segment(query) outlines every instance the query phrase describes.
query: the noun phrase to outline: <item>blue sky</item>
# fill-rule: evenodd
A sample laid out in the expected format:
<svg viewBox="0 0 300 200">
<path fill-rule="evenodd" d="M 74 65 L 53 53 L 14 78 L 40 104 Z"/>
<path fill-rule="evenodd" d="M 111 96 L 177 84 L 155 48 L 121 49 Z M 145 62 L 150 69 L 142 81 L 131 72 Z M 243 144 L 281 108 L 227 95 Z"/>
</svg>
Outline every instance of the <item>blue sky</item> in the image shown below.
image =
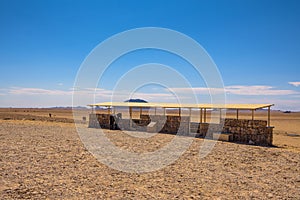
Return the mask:
<svg viewBox="0 0 300 200">
<path fill-rule="evenodd" d="M 194 39 L 205 48 L 218 67 L 223 79 L 229 103 L 274 103 L 277 109 L 300 110 L 300 2 L 296 0 L 279 1 L 273 0 L 264 0 L 190 1 L 78 1 L 0 0 L 0 7 L 0 107 L 33 107 L 66 106 L 72 105 L 72 90 L 77 72 L 85 58 L 99 43 L 116 34 L 130 29 L 144 27 L 161 27 L 176 30 Z M 154 62 L 168 64 L 184 74 L 191 80 L 192 87 L 202 95 L 204 85 L 202 80 L 195 78 L 187 63 L 169 54 L 150 50 L 137 52 L 133 55 L 129 54 L 125 59 L 121 58 L 112 65 L 110 72 L 103 79 L 105 84 L 99 83 L 99 101 L 105 101 L 109 99 L 113 85 L 121 76 L 120 66 L 125 66 L 129 69 L 140 64 Z M 155 95 L 148 87 L 136 94 L 153 101 L 166 101 L 170 98 L 160 89 Z"/>
</svg>

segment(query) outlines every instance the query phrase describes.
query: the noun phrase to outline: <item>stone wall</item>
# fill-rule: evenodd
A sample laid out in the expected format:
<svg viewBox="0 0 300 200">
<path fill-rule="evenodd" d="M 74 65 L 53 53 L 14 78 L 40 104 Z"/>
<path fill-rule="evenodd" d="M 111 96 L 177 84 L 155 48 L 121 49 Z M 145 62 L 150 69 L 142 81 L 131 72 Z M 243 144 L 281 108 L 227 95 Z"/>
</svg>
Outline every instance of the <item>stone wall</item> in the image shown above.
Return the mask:
<svg viewBox="0 0 300 200">
<path fill-rule="evenodd" d="M 142 115 L 141 114 L 140 119 L 133 119 L 132 122 L 132 129 L 140 131 L 146 131 L 147 129 L 147 125 L 151 122 L 155 122 L 156 124 L 156 132 L 173 134 L 177 134 L 177 132 L 183 135 L 184 135 L 188 134 L 190 117 L 178 116 L 156 116 Z"/>
<path fill-rule="evenodd" d="M 273 127 L 267 127 L 267 121 L 261 120 L 257 120 L 235 119 L 225 119 L 219 124 L 197 123 L 191 123 L 191 126 L 198 126 L 196 137 L 203 137 L 211 139 L 213 138 L 213 133 L 226 133 L 233 134 L 233 142 L 248 143 L 265 146 L 271 146 L 273 141 Z M 224 125 L 222 128 L 222 123 Z"/>
<path fill-rule="evenodd" d="M 130 120 L 128 119 L 122 119 L 116 120 L 119 128 L 121 129 L 128 130 L 132 130 L 145 131 L 147 130 L 147 126 L 151 121 L 157 123 L 157 132 L 165 133 L 169 133 L 173 134 L 178 132 L 178 131 L 183 134 L 188 134 L 190 117 L 176 116 L 156 116 L 142 115 L 141 114 L 140 119 L 133 119 L 130 128 Z M 111 127 L 110 121 L 111 117 L 115 117 L 114 115 L 104 114 L 90 114 L 89 119 L 89 127 L 92 128 L 107 128 L 107 129 Z"/>
<path fill-rule="evenodd" d="M 109 129 L 110 127 L 110 115 L 106 114 L 90 114 L 89 117 L 89 128 L 101 128 L 99 127 Z"/>
<path fill-rule="evenodd" d="M 89 114 L 89 123 L 88 127 L 91 128 L 100 128 L 99 122 L 96 114 Z"/>
<path fill-rule="evenodd" d="M 267 121 L 261 120 L 231 119 L 225 119 L 223 130 L 223 132 L 228 133 L 232 133 L 233 135 L 233 140 L 237 142 L 246 143 L 253 143 L 259 145 L 267 146 L 271 146 L 273 141 L 273 127 L 268 127 L 267 125 Z"/>
<path fill-rule="evenodd" d="M 118 119 L 116 120 L 115 116 L 106 114 L 90 114 L 89 123 L 89 127 L 98 128 L 112 128 L 111 122 L 113 116 L 118 126 L 122 130 L 128 130 L 147 131 L 147 125 L 151 122 L 155 122 L 156 124 L 155 128 L 156 132 L 174 134 L 187 135 L 199 137 L 203 137 L 211 139 L 213 138 L 213 133 L 228 133 L 233 134 L 233 141 L 235 142 L 256 144 L 257 145 L 268 146 L 272 145 L 273 137 L 273 127 L 267 127 L 267 121 L 259 120 L 233 119 L 227 119 L 223 120 L 221 124 L 216 124 L 200 123 L 190 122 L 190 117 L 178 116 L 157 116 L 141 115 L 139 119 L 133 119 L 131 123 L 129 119 Z M 222 123 L 224 125 L 222 128 Z"/>
</svg>

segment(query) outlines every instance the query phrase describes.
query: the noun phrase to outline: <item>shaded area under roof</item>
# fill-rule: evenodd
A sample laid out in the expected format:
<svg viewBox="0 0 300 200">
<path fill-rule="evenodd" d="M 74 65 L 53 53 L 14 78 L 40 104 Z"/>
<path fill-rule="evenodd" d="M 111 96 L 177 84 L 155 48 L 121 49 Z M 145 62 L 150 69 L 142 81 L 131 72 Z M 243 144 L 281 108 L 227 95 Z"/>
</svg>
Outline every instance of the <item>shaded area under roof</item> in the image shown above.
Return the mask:
<svg viewBox="0 0 300 200">
<path fill-rule="evenodd" d="M 189 108 L 208 109 L 227 109 L 248 110 L 255 110 L 264 108 L 268 108 L 272 106 L 274 106 L 274 104 L 190 104 L 170 103 L 148 103 L 128 102 L 104 102 L 102 103 L 90 104 L 87 106 L 96 107 L 94 106 L 111 107 L 142 107 L 140 108 L 150 107 L 155 108 L 153 107 L 162 108 Z"/>
</svg>

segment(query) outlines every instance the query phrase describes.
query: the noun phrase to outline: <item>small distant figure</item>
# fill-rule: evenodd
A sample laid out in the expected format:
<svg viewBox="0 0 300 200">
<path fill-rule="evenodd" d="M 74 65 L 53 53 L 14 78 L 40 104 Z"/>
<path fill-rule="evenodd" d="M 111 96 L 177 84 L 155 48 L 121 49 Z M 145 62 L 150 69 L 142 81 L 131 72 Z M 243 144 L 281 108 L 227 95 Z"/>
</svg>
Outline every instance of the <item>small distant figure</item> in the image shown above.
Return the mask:
<svg viewBox="0 0 300 200">
<path fill-rule="evenodd" d="M 50 112 L 49 115 L 50 119 L 52 116 L 52 114 Z"/>
<path fill-rule="evenodd" d="M 85 123 L 86 121 L 86 117 L 82 117 L 82 119 Z"/>
</svg>

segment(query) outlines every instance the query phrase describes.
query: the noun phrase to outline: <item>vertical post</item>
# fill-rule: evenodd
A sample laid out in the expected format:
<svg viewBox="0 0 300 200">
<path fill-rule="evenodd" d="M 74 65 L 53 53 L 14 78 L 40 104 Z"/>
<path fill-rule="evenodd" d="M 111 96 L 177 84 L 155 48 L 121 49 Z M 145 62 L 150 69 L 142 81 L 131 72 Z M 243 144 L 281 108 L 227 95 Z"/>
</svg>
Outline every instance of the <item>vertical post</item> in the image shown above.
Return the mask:
<svg viewBox="0 0 300 200">
<path fill-rule="evenodd" d="M 222 120 L 222 110 L 221 107 L 219 113 L 220 111 L 220 124 Z"/>
<path fill-rule="evenodd" d="M 206 123 L 206 108 L 204 108 L 204 123 Z"/>
<path fill-rule="evenodd" d="M 189 114 L 188 127 L 188 135 L 191 131 L 190 130 L 191 124 L 190 126 L 191 122 L 191 108 L 189 108 Z"/>
<path fill-rule="evenodd" d="M 164 106 L 163 111 L 163 115 L 166 116 L 166 108 Z"/>
<path fill-rule="evenodd" d="M 130 121 L 130 128 L 132 128 L 132 107 L 129 107 L 129 111 Z"/>
<path fill-rule="evenodd" d="M 155 106 L 155 117 L 157 114 L 157 108 Z"/>
<path fill-rule="evenodd" d="M 142 107 L 140 107 L 140 117 L 141 119 L 142 111 Z"/>
<path fill-rule="evenodd" d="M 237 114 L 236 112 L 237 116 L 237 119 L 239 119 L 239 109 L 237 109 Z"/>
<path fill-rule="evenodd" d="M 204 122 L 203 121 L 202 116 L 203 109 L 201 107 L 200 112 L 200 123 Z"/>
<path fill-rule="evenodd" d="M 252 122 L 254 119 L 254 110 L 252 108 Z"/>
<path fill-rule="evenodd" d="M 113 114 L 115 115 L 116 114 L 116 110 L 114 106 L 113 108 Z"/>
<path fill-rule="evenodd" d="M 179 108 L 179 116 L 181 116 L 181 108 Z"/>
<path fill-rule="evenodd" d="M 268 127 L 270 127 L 270 105 L 268 108 Z"/>
<path fill-rule="evenodd" d="M 106 107 L 108 108 L 108 115 L 110 115 L 111 111 L 110 113 L 111 109 L 110 107 Z"/>
</svg>

